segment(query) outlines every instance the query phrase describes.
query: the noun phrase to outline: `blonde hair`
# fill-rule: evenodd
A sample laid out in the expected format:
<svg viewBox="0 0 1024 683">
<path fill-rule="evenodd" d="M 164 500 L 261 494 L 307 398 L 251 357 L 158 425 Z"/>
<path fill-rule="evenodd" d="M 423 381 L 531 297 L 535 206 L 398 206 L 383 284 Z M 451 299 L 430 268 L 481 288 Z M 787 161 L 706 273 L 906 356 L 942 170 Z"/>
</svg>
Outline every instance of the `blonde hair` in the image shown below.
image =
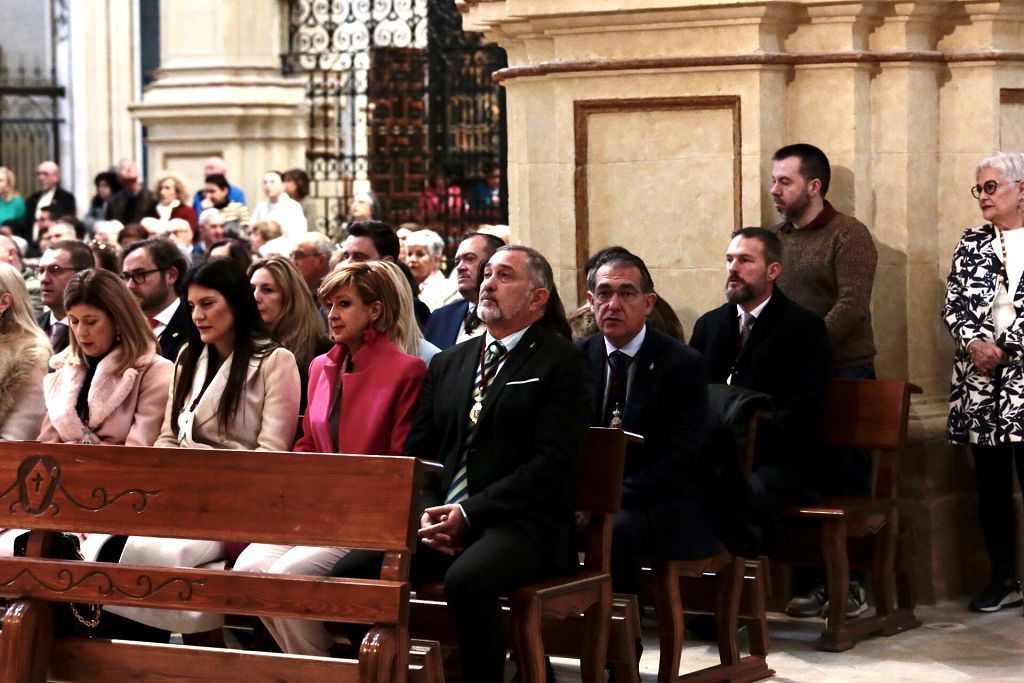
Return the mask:
<svg viewBox="0 0 1024 683">
<path fill-rule="evenodd" d="M 307 367 L 312 360 L 319 342 L 325 338 L 322 320 L 309 294 L 309 290 L 297 268 L 285 257 L 274 255 L 249 267 L 247 274 L 250 279 L 259 269 L 267 269 L 282 293 L 282 312 L 280 318 L 269 326 L 273 337 L 279 344 L 293 353 L 300 367 Z"/>
<path fill-rule="evenodd" d="M 31 336 L 39 339 L 49 347 L 49 341 L 40 328 L 36 320 L 22 274 L 14 267 L 5 263 L 0 263 L 0 294 L 7 293 L 12 296 L 12 306 L 0 316 L 0 334 L 19 336 Z"/>
<path fill-rule="evenodd" d="M 277 222 L 272 220 L 263 220 L 251 225 L 249 231 L 259 234 L 265 243 L 277 238 L 281 237 L 283 233 L 281 225 Z"/>
<path fill-rule="evenodd" d="M 367 264 L 373 269 L 382 271 L 391 279 L 397 295 L 398 303 L 398 315 L 393 330 L 389 335 L 393 343 L 407 354 L 419 357 L 419 348 L 422 335 L 415 317 L 411 288 L 401 269 L 394 263 L 382 261 L 374 261 Z"/>
<path fill-rule="evenodd" d="M 177 173 L 170 171 L 164 171 L 157 179 L 155 193 L 159 198 L 159 188 L 165 180 L 173 180 L 178 201 L 183 204 L 190 205 L 188 195 L 183 180 Z"/>
<path fill-rule="evenodd" d="M 0 196 L 0 199 L 10 200 L 19 195 L 16 188 L 16 176 L 9 168 L 0 166 L 0 174 L 6 178 L 8 190 L 6 196 Z"/>
<path fill-rule="evenodd" d="M 155 353 L 157 340 L 138 302 L 121 279 L 112 272 L 98 269 L 88 269 L 76 273 L 67 285 L 64 296 L 65 311 L 76 305 L 88 305 L 100 309 L 110 317 L 116 329 L 122 351 L 119 365 L 114 371 L 121 373 L 134 366 L 141 357 Z M 75 335 L 71 333 L 69 344 L 72 353 L 84 362 L 84 355 L 77 343 Z"/>
<path fill-rule="evenodd" d="M 388 272 L 378 266 L 380 262 L 361 262 L 348 264 L 330 272 L 323 280 L 318 290 L 320 301 L 327 301 L 336 290 L 348 286 L 352 287 L 356 295 L 367 305 L 380 300 L 382 306 L 381 313 L 373 324 L 373 328 L 388 335 L 394 340 L 400 314 L 400 298 L 399 291 Z"/>
</svg>

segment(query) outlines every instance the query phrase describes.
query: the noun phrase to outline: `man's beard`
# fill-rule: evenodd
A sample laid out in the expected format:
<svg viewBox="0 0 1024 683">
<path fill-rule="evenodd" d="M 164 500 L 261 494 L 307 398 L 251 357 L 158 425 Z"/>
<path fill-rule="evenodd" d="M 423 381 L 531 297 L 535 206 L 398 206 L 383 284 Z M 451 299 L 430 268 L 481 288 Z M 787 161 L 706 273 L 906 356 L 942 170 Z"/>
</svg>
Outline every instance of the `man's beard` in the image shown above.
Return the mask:
<svg viewBox="0 0 1024 683">
<path fill-rule="evenodd" d="M 486 324 L 505 321 L 515 317 L 528 302 L 529 295 L 526 295 L 516 308 L 512 311 L 507 312 L 503 310 L 497 302 L 493 300 L 481 300 L 477 307 L 476 312 L 478 318 Z"/>
<path fill-rule="evenodd" d="M 808 190 L 805 188 L 801 195 L 792 203 L 782 208 L 780 212 L 785 219 L 792 221 L 802 216 L 810 205 L 810 196 Z"/>
<path fill-rule="evenodd" d="M 726 300 L 729 304 L 738 305 L 748 302 L 754 298 L 754 292 L 750 285 L 745 283 L 740 288 L 730 288 L 727 282 L 725 289 Z"/>
</svg>

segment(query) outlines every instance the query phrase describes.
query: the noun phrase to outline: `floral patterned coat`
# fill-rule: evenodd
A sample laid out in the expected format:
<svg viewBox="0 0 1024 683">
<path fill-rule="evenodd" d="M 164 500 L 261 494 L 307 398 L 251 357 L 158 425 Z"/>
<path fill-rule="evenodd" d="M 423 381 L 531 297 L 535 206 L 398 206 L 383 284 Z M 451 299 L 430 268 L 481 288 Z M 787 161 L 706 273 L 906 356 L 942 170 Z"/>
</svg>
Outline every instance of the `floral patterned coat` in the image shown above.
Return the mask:
<svg viewBox="0 0 1024 683">
<path fill-rule="evenodd" d="M 992 309 L 999 278 L 1001 256 L 995 241 L 995 228 L 991 223 L 965 231 L 955 251 L 947 283 L 947 293 L 943 312 L 945 321 L 956 345 L 947 431 L 949 440 L 955 443 L 991 445 L 1024 441 L 1024 314 L 1024 277 L 1020 282 L 1012 300 L 1017 316 L 1011 326 L 1001 335 L 996 338 Z M 991 378 L 978 371 L 967 348 L 968 343 L 976 339 L 997 343 L 1007 354 L 1010 360 Z"/>
</svg>

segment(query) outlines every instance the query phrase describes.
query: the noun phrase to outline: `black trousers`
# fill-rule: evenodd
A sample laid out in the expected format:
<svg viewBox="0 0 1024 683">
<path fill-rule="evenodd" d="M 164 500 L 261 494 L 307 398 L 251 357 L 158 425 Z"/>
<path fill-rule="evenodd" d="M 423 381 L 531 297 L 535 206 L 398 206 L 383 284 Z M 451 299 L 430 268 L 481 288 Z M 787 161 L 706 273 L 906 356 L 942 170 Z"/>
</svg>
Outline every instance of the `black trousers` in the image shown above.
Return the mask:
<svg viewBox="0 0 1024 683">
<path fill-rule="evenodd" d="M 1013 499 L 1013 471 L 1015 463 L 1018 480 L 1024 490 L 1024 444 L 994 446 L 972 446 L 978 492 L 978 505 L 982 528 L 991 565 L 992 578 L 1003 581 L 1017 579 L 1015 514 Z"/>
<path fill-rule="evenodd" d="M 556 565 L 548 559 L 550 552 L 543 552 L 528 534 L 510 525 L 498 525 L 485 530 L 471 541 L 463 552 L 453 557 L 430 549 L 421 544 L 412 559 L 412 584 L 443 580 L 446 589 L 448 605 L 454 619 L 465 680 L 470 683 L 500 683 L 503 679 L 508 640 L 498 598 L 526 584 L 561 573 Z M 332 575 L 356 578 L 379 576 L 381 553 L 356 551 L 341 559 L 335 566 Z"/>
</svg>

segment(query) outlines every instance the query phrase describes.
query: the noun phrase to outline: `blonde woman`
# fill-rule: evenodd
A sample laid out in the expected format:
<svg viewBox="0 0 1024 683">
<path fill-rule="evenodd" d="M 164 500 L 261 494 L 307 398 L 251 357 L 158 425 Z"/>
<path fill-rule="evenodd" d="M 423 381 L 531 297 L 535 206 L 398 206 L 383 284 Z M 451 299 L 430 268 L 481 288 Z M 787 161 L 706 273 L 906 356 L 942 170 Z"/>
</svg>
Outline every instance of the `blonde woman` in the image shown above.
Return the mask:
<svg viewBox="0 0 1024 683">
<path fill-rule="evenodd" d="M 290 260 L 281 256 L 274 256 L 250 266 L 248 273 L 258 311 L 274 340 L 294 355 L 300 376 L 302 391 L 299 412 L 305 413 L 308 370 L 313 358 L 327 352 L 333 346 L 324 331 L 324 323 L 309 294 L 309 290 L 298 270 Z"/>
<path fill-rule="evenodd" d="M 15 221 L 20 224 L 24 220 L 26 213 L 26 209 L 23 199 L 17 192 L 15 175 L 8 167 L 0 167 L 0 226 L 9 221 Z"/>
<path fill-rule="evenodd" d="M 52 350 L 46 336 L 39 327 L 35 319 L 27 290 L 20 271 L 5 263 L 0 263 L 0 440 L 34 440 L 38 437 L 45 410 L 43 399 L 43 379 L 47 373 L 48 363 Z"/>
<path fill-rule="evenodd" d="M 408 281 L 400 268 L 394 263 L 382 261 L 369 262 L 372 268 L 380 270 L 393 280 L 399 301 L 399 312 L 395 327 L 391 336 L 392 342 L 407 354 L 421 358 L 425 363 L 429 364 L 434 355 L 441 351 L 438 347 L 424 339 L 415 317 L 412 296 Z"/>
<path fill-rule="evenodd" d="M 64 299 L 70 329 L 69 346 L 50 360 L 53 371 L 43 381 L 46 409 L 39 440 L 50 443 L 99 443 L 150 447 L 157 440 L 163 420 L 173 365 L 157 353 L 157 341 L 136 300 L 122 280 L 109 271 L 89 269 L 77 273 L 67 284 Z"/>
<path fill-rule="evenodd" d="M 302 435 L 293 448 L 298 452 L 398 455 L 412 425 L 417 399 L 427 370 L 423 361 L 404 352 L 393 341 L 401 314 L 399 292 L 409 289 L 404 282 L 399 286 L 382 263 L 354 263 L 327 274 L 318 292 L 329 312 L 328 321 L 334 346 L 327 354 L 317 357 L 310 368 L 308 408 L 302 420 Z M 236 561 L 235 570 L 287 574 L 327 575 L 337 561 L 346 555 L 348 549 L 262 544 L 251 544 Z M 265 619 L 267 627 L 283 651 L 296 654 L 326 655 L 332 640 L 321 622 L 287 619 Z"/>
</svg>

